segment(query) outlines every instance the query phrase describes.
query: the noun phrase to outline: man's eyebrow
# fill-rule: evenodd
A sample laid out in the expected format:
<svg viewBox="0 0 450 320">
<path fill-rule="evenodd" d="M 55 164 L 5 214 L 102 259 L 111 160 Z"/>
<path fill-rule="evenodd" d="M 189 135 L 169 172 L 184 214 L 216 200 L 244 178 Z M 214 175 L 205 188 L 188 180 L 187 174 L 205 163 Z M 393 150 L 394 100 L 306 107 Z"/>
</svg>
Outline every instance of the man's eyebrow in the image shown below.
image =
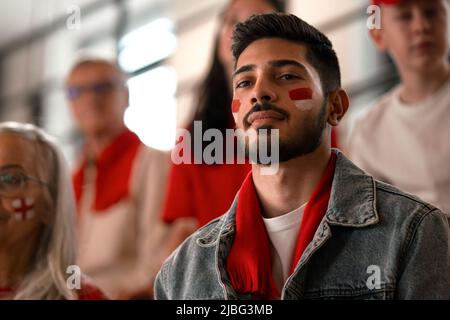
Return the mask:
<svg viewBox="0 0 450 320">
<path fill-rule="evenodd" d="M 289 66 L 293 66 L 297 67 L 301 69 L 305 72 L 307 73 L 307 69 L 304 64 L 294 60 L 273 60 L 275 61 L 270 61 L 269 63 L 272 67 L 281 68 L 279 67 Z"/>
<path fill-rule="evenodd" d="M 245 65 L 241 67 L 235 71 L 234 72 L 232 76 L 233 78 L 239 74 L 245 72 L 253 71 L 256 67 L 255 65 Z"/>
</svg>

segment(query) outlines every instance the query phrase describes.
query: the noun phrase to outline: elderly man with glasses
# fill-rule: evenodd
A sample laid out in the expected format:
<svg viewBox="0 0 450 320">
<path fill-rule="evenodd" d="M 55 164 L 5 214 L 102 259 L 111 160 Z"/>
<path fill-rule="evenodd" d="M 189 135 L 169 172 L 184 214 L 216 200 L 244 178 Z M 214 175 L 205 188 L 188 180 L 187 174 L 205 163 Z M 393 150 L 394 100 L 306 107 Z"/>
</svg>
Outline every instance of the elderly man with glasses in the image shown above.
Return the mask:
<svg viewBox="0 0 450 320">
<path fill-rule="evenodd" d="M 66 93 L 73 115 L 84 137 L 84 145 L 78 167 L 73 177 L 78 209 L 79 253 L 79 266 L 90 276 L 113 298 L 130 298 L 143 293 L 151 295 L 152 274 L 156 274 L 159 264 L 159 250 L 166 231 L 158 218 L 166 177 L 168 158 L 166 154 L 144 146 L 136 135 L 126 128 L 123 120 L 124 112 L 128 104 L 129 95 L 125 76 L 117 65 L 107 60 L 81 60 L 72 69 L 66 81 Z"/>
</svg>

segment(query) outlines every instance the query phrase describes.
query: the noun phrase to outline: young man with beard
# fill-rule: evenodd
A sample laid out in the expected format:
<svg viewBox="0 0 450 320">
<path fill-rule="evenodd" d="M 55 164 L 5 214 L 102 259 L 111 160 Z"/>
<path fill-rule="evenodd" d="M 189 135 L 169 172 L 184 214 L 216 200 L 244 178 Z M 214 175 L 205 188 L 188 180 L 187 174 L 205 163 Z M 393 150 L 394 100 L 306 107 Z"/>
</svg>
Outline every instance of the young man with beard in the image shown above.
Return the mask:
<svg viewBox="0 0 450 320">
<path fill-rule="evenodd" d="M 278 129 L 280 150 L 278 171 L 272 175 L 261 175 L 262 164 L 254 164 L 229 211 L 199 230 L 180 246 L 164 264 L 155 281 L 155 296 L 159 299 L 314 299 L 336 298 L 413 299 L 417 298 L 450 299 L 450 276 L 449 223 L 444 214 L 437 209 L 384 183 L 378 182 L 355 166 L 341 152 L 330 148 L 330 128 L 338 124 L 346 112 L 349 104 L 347 95 L 341 87 L 338 59 L 328 38 L 310 25 L 293 15 L 267 14 L 253 17 L 237 26 L 233 35 L 233 53 L 236 63 L 233 78 L 234 95 L 233 110 L 237 128 L 247 131 L 263 129 Z M 259 133 L 255 139 L 249 138 L 249 147 L 269 136 Z"/>
</svg>

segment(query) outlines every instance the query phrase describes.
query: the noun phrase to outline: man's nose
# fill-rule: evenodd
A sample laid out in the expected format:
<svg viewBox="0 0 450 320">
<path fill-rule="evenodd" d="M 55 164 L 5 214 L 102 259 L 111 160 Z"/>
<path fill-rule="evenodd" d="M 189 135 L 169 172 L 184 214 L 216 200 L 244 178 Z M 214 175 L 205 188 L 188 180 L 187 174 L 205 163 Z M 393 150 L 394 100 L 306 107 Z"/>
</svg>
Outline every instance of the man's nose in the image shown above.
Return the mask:
<svg viewBox="0 0 450 320">
<path fill-rule="evenodd" d="M 261 79 L 262 80 L 257 80 L 256 84 L 255 82 L 253 93 L 251 99 L 251 104 L 267 102 L 272 102 L 277 99 L 276 98 L 277 96 L 276 91 L 271 83 L 267 80 Z"/>
</svg>

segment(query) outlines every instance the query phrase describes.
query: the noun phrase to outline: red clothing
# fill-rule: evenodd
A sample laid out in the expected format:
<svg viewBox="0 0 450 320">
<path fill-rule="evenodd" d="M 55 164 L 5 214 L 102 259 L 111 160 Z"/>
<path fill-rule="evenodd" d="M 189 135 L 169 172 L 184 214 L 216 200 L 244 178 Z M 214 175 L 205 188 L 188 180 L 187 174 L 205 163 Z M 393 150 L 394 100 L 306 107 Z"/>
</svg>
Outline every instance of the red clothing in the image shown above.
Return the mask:
<svg viewBox="0 0 450 320">
<path fill-rule="evenodd" d="M 270 242 L 260 211 L 260 205 L 253 181 L 251 172 L 245 180 L 240 190 L 236 210 L 236 229 L 235 238 L 227 262 L 227 268 L 231 283 L 236 292 L 245 294 L 250 293 L 259 298 L 268 299 L 276 299 L 280 297 L 280 292 L 276 287 L 272 277 Z M 336 161 L 336 154 L 333 152 L 321 179 L 315 188 L 306 206 L 297 238 L 297 242 L 291 266 L 291 274 L 293 273 L 307 245 L 311 242 L 318 227 L 327 209 L 330 196 Z"/>
<path fill-rule="evenodd" d="M 74 183 L 78 198 L 77 243 L 78 255 L 76 264 L 111 298 L 123 297 L 128 293 L 138 291 L 152 279 L 151 273 L 156 273 L 159 268 L 160 243 L 164 240 L 165 227 L 160 221 L 161 206 L 166 185 L 169 154 L 145 146 L 134 133 L 124 130 L 106 146 L 94 161 L 85 161 L 74 176 Z"/>
<path fill-rule="evenodd" d="M 339 148 L 339 145 L 338 132 L 336 127 L 332 127 L 331 132 L 331 147 L 334 148 Z"/>
<path fill-rule="evenodd" d="M 78 300 L 108 300 L 108 298 L 104 295 L 102 291 L 93 285 L 84 283 L 82 286 L 82 288 L 78 293 Z"/>
<path fill-rule="evenodd" d="M 95 161 L 96 173 L 95 198 L 92 205 L 93 211 L 100 212 L 107 209 L 129 195 L 129 182 L 134 161 L 141 143 L 138 137 L 132 132 L 126 129 L 109 144 Z M 83 192 L 85 173 L 87 165 L 87 160 L 85 156 L 83 160 L 73 176 L 73 183 L 78 207 L 79 207 Z"/>
<path fill-rule="evenodd" d="M 0 287 L 0 299 L 3 298 L 7 297 L 5 296 L 10 296 L 14 291 L 14 289 L 10 288 L 6 288 Z"/>
<path fill-rule="evenodd" d="M 193 217 L 197 218 L 200 226 L 204 225 L 208 222 L 224 214 L 230 207 L 236 194 L 245 178 L 251 169 L 251 164 L 230 164 L 218 165 L 196 164 L 181 164 L 179 165 L 172 165 L 168 185 L 168 189 L 162 217 L 166 223 L 170 223 L 178 218 L 189 217 Z"/>
</svg>

